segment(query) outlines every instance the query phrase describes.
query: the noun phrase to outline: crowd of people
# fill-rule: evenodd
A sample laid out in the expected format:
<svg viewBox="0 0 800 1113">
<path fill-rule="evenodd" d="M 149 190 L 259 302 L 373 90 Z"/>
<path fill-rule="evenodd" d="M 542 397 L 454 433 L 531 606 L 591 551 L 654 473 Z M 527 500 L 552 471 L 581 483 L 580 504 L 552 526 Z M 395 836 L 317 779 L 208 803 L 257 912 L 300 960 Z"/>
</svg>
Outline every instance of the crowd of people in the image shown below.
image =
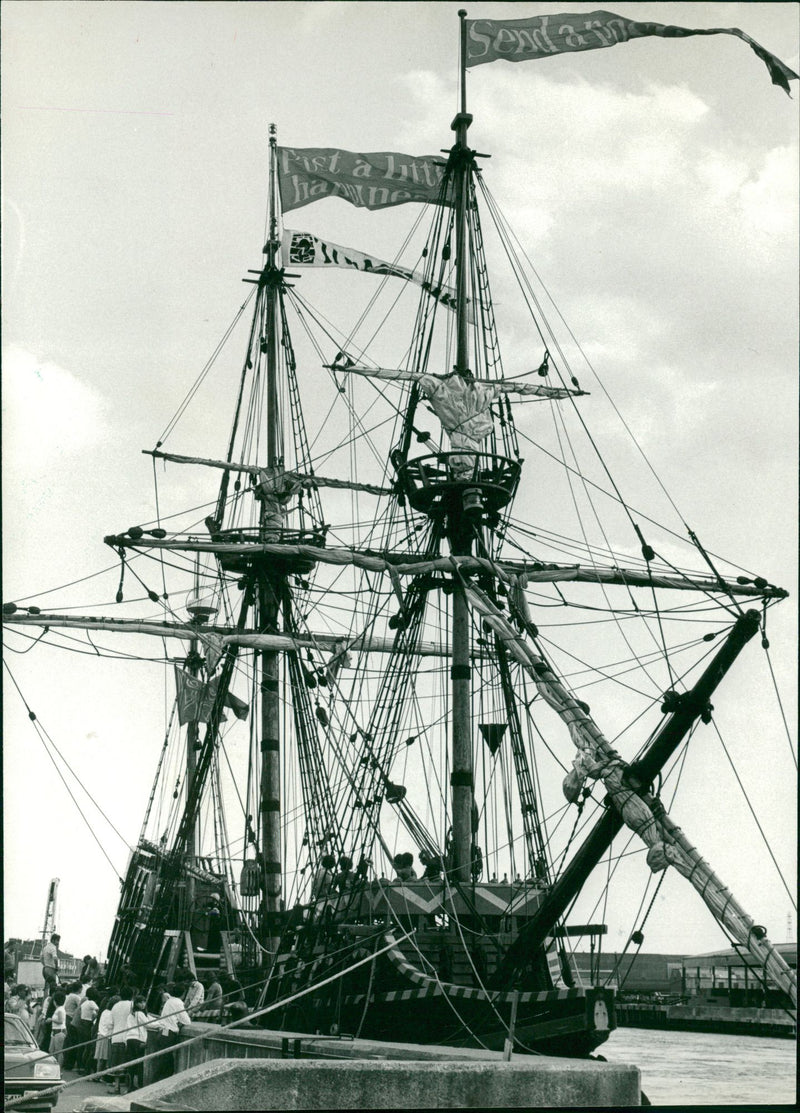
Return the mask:
<svg viewBox="0 0 800 1113">
<path fill-rule="evenodd" d="M 107 984 L 95 959 L 85 956 L 79 979 L 61 984 L 58 975 L 58 935 L 54 935 L 42 953 L 44 997 L 36 1003 L 28 985 L 16 984 L 13 971 L 5 967 L 5 1011 L 17 1014 L 32 1032 L 40 1048 L 57 1057 L 63 1069 L 85 1075 L 111 1069 L 106 1078 L 110 1093 L 125 1093 L 143 1085 L 143 1064 L 134 1062 L 145 1054 L 149 1031 L 157 1032 L 157 1051 L 166 1051 L 178 1043 L 181 1029 L 196 1019 L 214 1021 L 244 1016 L 247 1012 L 243 989 L 233 977 L 212 971 L 201 980 L 187 969 L 178 970 L 174 984 L 156 986 L 146 999 L 132 969 L 124 967 L 118 984 Z M 165 1054 L 154 1060 L 154 1074 L 161 1079 L 174 1071 L 173 1055 Z"/>
</svg>

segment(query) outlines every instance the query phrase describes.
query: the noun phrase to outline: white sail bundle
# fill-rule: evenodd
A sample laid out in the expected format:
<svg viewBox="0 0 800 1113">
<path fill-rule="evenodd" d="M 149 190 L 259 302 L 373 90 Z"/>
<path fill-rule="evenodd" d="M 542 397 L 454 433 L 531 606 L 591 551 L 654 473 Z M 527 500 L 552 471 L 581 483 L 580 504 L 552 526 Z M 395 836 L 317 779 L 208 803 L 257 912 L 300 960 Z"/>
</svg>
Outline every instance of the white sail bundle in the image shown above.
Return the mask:
<svg viewBox="0 0 800 1113">
<path fill-rule="evenodd" d="M 491 410 L 492 404 L 504 394 L 516 394 L 529 397 L 559 399 L 583 393 L 579 390 L 497 380 L 477 380 L 469 373 L 452 372 L 444 375 L 436 375 L 394 369 L 361 367 L 344 358 L 341 362 L 333 365 L 333 370 L 354 373 L 386 381 L 403 381 L 416 383 L 447 434 L 455 451 L 480 452 L 494 428 Z M 465 456 L 462 461 L 457 461 L 455 471 L 467 473 L 472 470 L 473 459 Z"/>
</svg>

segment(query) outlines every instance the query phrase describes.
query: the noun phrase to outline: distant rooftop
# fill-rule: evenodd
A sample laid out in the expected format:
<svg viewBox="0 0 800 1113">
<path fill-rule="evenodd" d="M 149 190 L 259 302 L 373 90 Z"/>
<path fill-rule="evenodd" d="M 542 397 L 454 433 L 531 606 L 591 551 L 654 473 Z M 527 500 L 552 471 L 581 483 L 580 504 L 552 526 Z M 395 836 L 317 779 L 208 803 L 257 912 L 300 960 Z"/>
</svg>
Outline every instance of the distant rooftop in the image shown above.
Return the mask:
<svg viewBox="0 0 800 1113">
<path fill-rule="evenodd" d="M 731 947 L 724 949 L 695 955 L 687 956 L 684 961 L 689 964 L 703 960 L 707 964 L 709 960 L 713 960 L 721 965 L 735 965 L 744 961 L 740 949 Z M 797 967 L 797 942 L 792 942 L 777 944 L 773 944 L 774 948 L 789 965 Z"/>
</svg>

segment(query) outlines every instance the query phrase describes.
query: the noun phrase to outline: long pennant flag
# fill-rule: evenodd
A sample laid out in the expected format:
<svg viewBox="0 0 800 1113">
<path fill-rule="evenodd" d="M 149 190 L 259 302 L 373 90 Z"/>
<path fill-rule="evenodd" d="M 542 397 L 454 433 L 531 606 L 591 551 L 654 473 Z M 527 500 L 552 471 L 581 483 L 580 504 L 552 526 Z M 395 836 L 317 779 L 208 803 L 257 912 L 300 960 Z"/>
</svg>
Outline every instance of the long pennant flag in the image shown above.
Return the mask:
<svg viewBox="0 0 800 1113">
<path fill-rule="evenodd" d="M 565 52 L 573 52 L 609 47 L 637 38 L 652 36 L 679 38 L 698 35 L 731 34 L 746 42 L 767 67 L 773 83 L 780 86 L 791 96 L 788 81 L 798 79 L 798 75 L 749 36 L 737 28 L 692 29 L 649 22 L 634 21 L 610 12 L 600 10 L 591 13 L 546 15 L 510 20 L 475 19 L 467 21 L 467 47 L 465 64 L 469 67 L 501 59 L 514 62 L 542 58 Z"/>
<path fill-rule="evenodd" d="M 335 149 L 302 149 L 278 147 L 278 178 L 283 213 L 326 197 L 340 197 L 358 207 L 378 209 L 412 201 L 437 202 L 445 164 L 440 156 L 425 156 L 417 157 L 395 153 L 356 153 Z"/>
<path fill-rule="evenodd" d="M 396 276 L 422 287 L 448 309 L 456 310 L 456 291 L 451 287 L 430 282 L 423 274 L 393 263 L 389 263 L 346 247 L 322 240 L 310 233 L 284 229 L 282 244 L 284 263 L 289 266 L 332 267 L 349 268 L 380 275 Z M 467 316 L 470 323 L 475 323 L 472 301 L 467 301 Z"/>
</svg>

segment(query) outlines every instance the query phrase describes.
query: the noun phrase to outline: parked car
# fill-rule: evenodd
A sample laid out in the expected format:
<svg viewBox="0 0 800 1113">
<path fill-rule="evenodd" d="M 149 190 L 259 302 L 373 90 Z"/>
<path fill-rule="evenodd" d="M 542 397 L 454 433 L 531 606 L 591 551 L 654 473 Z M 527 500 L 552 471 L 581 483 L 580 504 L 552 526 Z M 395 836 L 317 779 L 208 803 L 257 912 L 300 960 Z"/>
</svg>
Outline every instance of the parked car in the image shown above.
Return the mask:
<svg viewBox="0 0 800 1113">
<path fill-rule="evenodd" d="M 9 1013 L 4 1013 L 4 1087 L 6 1098 L 31 1097 L 16 1108 L 25 1112 L 42 1111 L 49 1113 L 59 1099 L 57 1093 L 40 1096 L 41 1092 L 63 1084 L 60 1067 L 57 1059 L 40 1050 L 31 1032 L 19 1016 Z"/>
</svg>

